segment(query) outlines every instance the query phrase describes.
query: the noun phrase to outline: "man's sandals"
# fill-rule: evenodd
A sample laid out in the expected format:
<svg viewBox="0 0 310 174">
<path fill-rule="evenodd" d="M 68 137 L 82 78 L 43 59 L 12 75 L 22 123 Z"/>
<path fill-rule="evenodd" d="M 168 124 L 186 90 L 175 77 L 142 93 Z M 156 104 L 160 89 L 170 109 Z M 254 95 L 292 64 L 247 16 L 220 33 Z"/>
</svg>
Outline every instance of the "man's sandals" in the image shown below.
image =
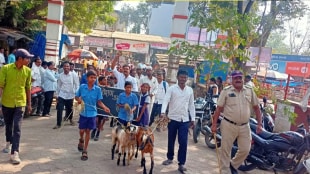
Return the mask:
<svg viewBox="0 0 310 174">
<path fill-rule="evenodd" d="M 84 161 L 88 160 L 88 156 L 87 151 L 83 151 L 82 153 L 81 160 Z"/>
<path fill-rule="evenodd" d="M 79 139 L 78 148 L 79 152 L 83 152 L 84 148 L 84 140 L 83 139 Z"/>
</svg>

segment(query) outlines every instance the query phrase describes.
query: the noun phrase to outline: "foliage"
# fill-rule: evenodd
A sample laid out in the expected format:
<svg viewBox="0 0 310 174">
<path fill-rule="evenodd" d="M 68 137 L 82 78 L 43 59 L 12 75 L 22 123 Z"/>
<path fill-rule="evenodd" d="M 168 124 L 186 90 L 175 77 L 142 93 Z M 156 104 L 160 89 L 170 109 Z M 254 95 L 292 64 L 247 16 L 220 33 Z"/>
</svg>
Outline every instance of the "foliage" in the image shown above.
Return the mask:
<svg viewBox="0 0 310 174">
<path fill-rule="evenodd" d="M 288 106 L 290 106 L 290 102 L 289 104 L 288 100 L 284 100 L 282 103 L 284 104 L 284 110 L 283 108 L 284 116 L 287 116 L 290 122 L 290 123 L 295 124 L 295 121 L 298 115 L 293 111 L 292 112 Z"/>
<path fill-rule="evenodd" d="M 125 22 L 126 26 L 133 26 L 129 32 L 134 33 L 141 33 L 141 30 L 148 32 L 148 24 L 151 13 L 151 9 L 159 6 L 161 4 L 154 1 L 145 1 L 147 2 L 143 2 L 139 3 L 137 7 L 133 7 L 128 4 L 124 4 L 121 8 L 120 13 L 120 22 Z"/>
<path fill-rule="evenodd" d="M 65 1 L 64 12 L 64 23 L 70 31 L 77 32 L 82 32 L 86 33 L 90 32 L 91 28 L 98 22 L 102 21 L 108 24 L 112 24 L 116 20 L 109 15 L 113 10 L 113 1 L 104 1 L 82 0 L 76 0 L 74 1 Z M 41 30 L 44 25 L 46 25 L 47 12 L 48 0 L 29 0 L 27 1 L 7 1 L 4 5 L 3 1 L 0 5 L 4 7 L 0 12 L 0 25 L 6 27 L 13 28 L 24 31 Z"/>
<path fill-rule="evenodd" d="M 271 47 L 274 54 L 289 54 L 289 47 L 285 42 L 284 44 L 284 40 L 286 36 L 283 35 L 283 31 L 275 31 L 271 33 L 266 44 L 266 47 Z"/>
<path fill-rule="evenodd" d="M 251 45 L 256 47 L 260 46 L 260 43 L 262 43 L 262 46 L 265 46 L 270 35 L 272 31 L 279 29 L 281 30 L 285 29 L 284 24 L 288 21 L 292 20 L 293 19 L 297 19 L 302 17 L 306 14 L 309 9 L 309 7 L 305 4 L 303 0 L 297 0 L 291 1 L 287 0 L 283 1 L 277 0 L 273 0 L 275 1 L 260 1 L 259 5 L 264 9 L 263 13 L 258 15 L 262 16 L 261 17 L 260 21 L 260 25 L 257 27 L 256 32 L 259 36 L 258 38 L 254 39 Z M 259 30 L 263 31 L 260 34 Z"/>
<path fill-rule="evenodd" d="M 231 64 L 233 69 L 242 69 L 242 66 L 239 66 L 237 60 L 243 63 L 250 58 L 247 52 L 244 48 L 249 47 L 251 42 L 256 36 L 253 32 L 255 29 L 255 24 L 258 24 L 258 18 L 254 15 L 250 14 L 240 14 L 236 11 L 231 9 L 237 5 L 233 3 L 225 6 L 223 3 L 218 3 L 198 2 L 191 5 L 192 10 L 192 14 L 190 16 L 190 25 L 195 26 L 202 28 L 207 28 L 207 31 L 215 31 L 219 34 L 220 33 L 227 33 L 227 39 L 219 39 L 219 38 L 215 41 L 216 49 L 211 47 L 207 47 L 199 45 L 191 45 L 189 42 L 185 41 L 178 43 L 180 41 L 175 41 L 174 44 L 179 44 L 170 49 L 170 53 L 178 55 L 184 55 L 190 61 L 195 61 L 199 58 L 212 62 L 221 61 L 224 59 L 228 59 Z"/>
</svg>

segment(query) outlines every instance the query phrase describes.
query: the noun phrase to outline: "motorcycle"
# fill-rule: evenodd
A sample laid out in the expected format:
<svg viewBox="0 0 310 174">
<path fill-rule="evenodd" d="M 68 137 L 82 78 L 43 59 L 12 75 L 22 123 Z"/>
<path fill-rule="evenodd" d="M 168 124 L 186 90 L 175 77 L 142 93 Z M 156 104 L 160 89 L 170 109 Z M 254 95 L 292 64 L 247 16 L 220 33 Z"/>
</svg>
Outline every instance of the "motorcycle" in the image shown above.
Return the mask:
<svg viewBox="0 0 310 174">
<path fill-rule="evenodd" d="M 28 116 L 33 115 L 36 110 L 38 106 L 39 97 L 41 97 L 41 101 L 43 97 L 44 100 L 44 92 L 43 88 L 39 87 L 32 87 L 31 92 L 31 107 L 32 109 L 29 115 L 27 108 L 27 106 L 24 113 L 24 117 L 30 117 Z"/>
<path fill-rule="evenodd" d="M 205 124 L 204 129 L 206 133 L 204 134 L 205 136 L 205 142 L 209 148 L 214 149 L 216 146 L 215 147 L 215 142 L 217 142 L 217 146 L 219 147 L 221 146 L 221 138 L 222 140 L 220 129 L 220 125 L 221 121 L 223 118 L 224 117 L 220 116 L 218 121 L 217 122 L 216 141 L 215 140 L 213 134 L 211 130 L 211 125 L 206 125 Z M 274 122 L 271 116 L 265 110 L 261 104 L 260 107 L 262 118 L 262 127 L 269 132 L 272 132 L 274 128 Z M 257 122 L 255 119 L 251 118 L 250 119 L 250 124 L 257 124 Z"/>
<path fill-rule="evenodd" d="M 292 131 L 288 131 L 279 133 L 271 133 L 265 130 L 263 130 L 260 134 L 256 134 L 256 129 L 257 125 L 250 123 L 252 139 L 251 149 L 247 158 L 244 164 L 239 167 L 239 171 L 249 171 L 258 168 L 266 170 L 285 171 L 290 171 L 294 170 L 296 166 L 300 163 L 305 154 L 310 148 L 310 135 L 304 136 L 297 132 Z M 237 150 L 237 146 L 233 146 L 232 151 L 233 157 Z"/>
<path fill-rule="evenodd" d="M 199 138 L 200 133 L 202 133 L 204 136 L 206 132 L 204 128 L 206 125 L 211 126 L 211 116 L 215 110 L 216 106 L 214 105 L 216 105 L 213 101 L 211 96 L 207 94 L 206 98 L 200 98 L 202 97 L 197 98 L 194 102 L 196 115 L 195 116 L 195 125 L 193 131 L 193 137 L 194 143 L 197 143 Z M 217 96 L 212 96 L 215 97 L 219 97 Z"/>
</svg>

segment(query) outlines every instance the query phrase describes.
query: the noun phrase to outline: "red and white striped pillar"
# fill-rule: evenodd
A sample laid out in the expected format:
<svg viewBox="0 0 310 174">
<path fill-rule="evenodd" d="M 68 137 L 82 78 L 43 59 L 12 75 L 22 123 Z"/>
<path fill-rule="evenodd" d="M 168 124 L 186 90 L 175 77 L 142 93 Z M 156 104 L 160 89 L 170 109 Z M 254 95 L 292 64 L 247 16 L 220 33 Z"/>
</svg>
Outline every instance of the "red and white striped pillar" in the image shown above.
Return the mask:
<svg viewBox="0 0 310 174">
<path fill-rule="evenodd" d="M 64 0 L 48 0 L 48 13 L 46 23 L 47 21 L 46 34 L 46 39 L 45 58 L 43 58 L 47 61 L 54 61 L 57 65 L 60 58 L 59 57 L 59 50 L 63 24 L 63 18 Z"/>
<path fill-rule="evenodd" d="M 172 42 L 176 40 L 180 41 L 185 40 L 187 27 L 189 10 L 188 11 L 189 1 L 179 1 L 175 0 L 175 4 L 174 11 L 172 18 L 172 27 L 170 37 Z M 177 82 L 177 80 L 176 75 L 179 68 L 179 58 L 178 56 L 170 55 L 168 59 L 167 79 L 167 81 L 171 84 L 173 84 Z"/>
</svg>

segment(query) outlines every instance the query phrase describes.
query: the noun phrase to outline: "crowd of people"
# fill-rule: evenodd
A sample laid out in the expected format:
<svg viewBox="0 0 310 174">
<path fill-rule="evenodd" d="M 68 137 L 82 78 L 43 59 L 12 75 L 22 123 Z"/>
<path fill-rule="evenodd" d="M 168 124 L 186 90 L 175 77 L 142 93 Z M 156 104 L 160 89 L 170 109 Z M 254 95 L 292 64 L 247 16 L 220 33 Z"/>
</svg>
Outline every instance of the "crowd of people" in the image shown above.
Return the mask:
<svg viewBox="0 0 310 174">
<path fill-rule="evenodd" d="M 129 122 L 142 127 L 152 126 L 156 116 L 166 117 L 170 120 L 168 124 L 168 144 L 167 159 L 161 164 L 168 165 L 173 164 L 175 142 L 177 135 L 179 146 L 177 157 L 179 172 L 187 171 L 185 167 L 188 137 L 188 128 L 194 126 L 195 115 L 194 96 L 193 89 L 186 85 L 188 78 L 188 71 L 180 69 L 177 74 L 177 83 L 169 86 L 165 80 L 165 74 L 163 70 L 153 71 L 151 66 L 142 67 L 140 63 L 137 67 L 119 64 L 117 55 L 107 66 L 107 70 L 99 73 L 93 65 L 88 65 L 86 72 L 79 76 L 74 69 L 74 63 L 68 62 L 62 62 L 61 71 L 55 68 L 55 62 L 42 62 L 41 58 L 36 58 L 24 49 L 17 49 L 14 54 L 16 62 L 1 66 L 0 72 L 0 93 L 3 113 L 6 126 L 6 145 L 2 152 L 11 154 L 11 162 L 18 165 L 21 161 L 19 155 L 19 148 L 21 128 L 21 121 L 26 107 L 28 112 L 35 110 L 35 114 L 46 117 L 51 116 L 50 111 L 54 95 L 58 101 L 56 105 L 57 113 L 56 126 L 52 129 L 60 129 L 64 121 L 70 121 L 70 125 L 75 125 L 73 118 L 73 101 L 84 105 L 79 118 L 79 137 L 78 150 L 82 152 L 81 160 L 85 161 L 89 158 L 87 152 L 90 139 L 99 140 L 100 131 L 102 131 L 104 122 L 108 119 L 104 116 L 110 113 L 110 108 L 103 104 L 105 99 L 102 95 L 102 88 L 111 87 L 124 90 L 118 97 L 116 104 L 119 109 L 118 114 L 118 122 L 125 125 Z M 223 173 L 237 173 L 237 169 L 246 157 L 250 147 L 250 131 L 248 122 L 252 106 L 258 120 L 258 131 L 261 131 L 261 117 L 258 105 L 258 100 L 251 86 L 244 81 L 242 72 L 238 71 L 231 72 L 232 84 L 224 88 L 221 77 L 210 79 L 207 88 L 210 95 L 219 95 L 216 109 L 213 122 L 216 122 L 221 112 L 224 116 L 224 120 L 221 125 L 222 137 L 222 145 L 221 160 Z M 37 108 L 31 108 L 31 88 L 40 87 L 44 90 L 44 95 L 38 98 Z M 236 138 L 241 145 L 235 157 L 231 161 L 230 156 L 231 145 Z M 31 68 L 27 67 L 32 58 L 33 62 Z M 212 131 L 216 132 L 216 124 L 212 126 Z M 138 114 L 136 118 L 132 115 L 137 110 Z M 138 96 L 132 92 L 140 92 Z M 65 115 L 63 118 L 63 110 L 65 110 Z"/>
</svg>

